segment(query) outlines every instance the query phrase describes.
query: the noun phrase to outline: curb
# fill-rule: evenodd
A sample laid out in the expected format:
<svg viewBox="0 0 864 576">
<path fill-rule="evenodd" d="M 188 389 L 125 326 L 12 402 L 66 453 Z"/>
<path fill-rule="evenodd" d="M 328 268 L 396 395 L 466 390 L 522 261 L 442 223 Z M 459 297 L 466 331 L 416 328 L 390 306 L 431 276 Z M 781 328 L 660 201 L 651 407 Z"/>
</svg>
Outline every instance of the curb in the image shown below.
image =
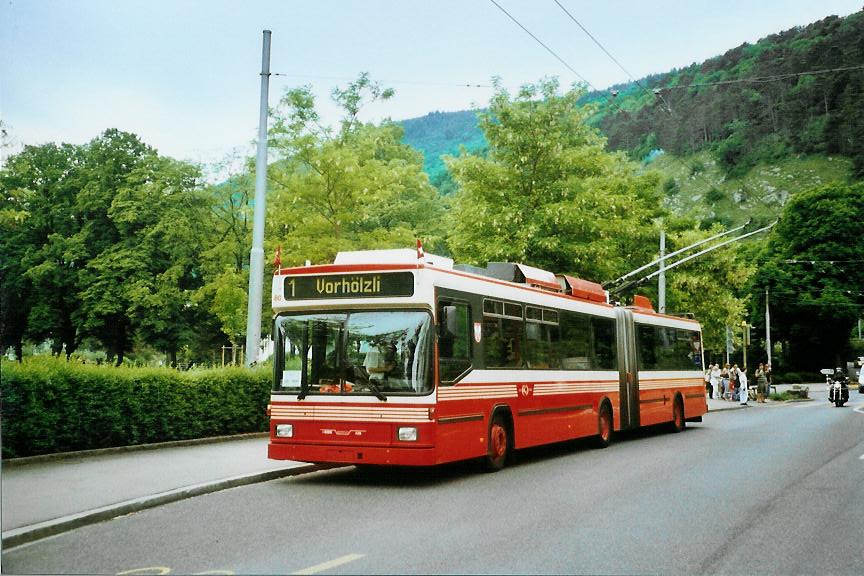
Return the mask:
<svg viewBox="0 0 864 576">
<path fill-rule="evenodd" d="M 183 447 L 256 438 L 265 438 L 269 437 L 269 432 L 251 433 L 163 442 L 77 451 L 55 453 L 6 459 L 2 460 L 2 467 L 14 467 L 62 460 L 67 459 L 121 454 L 131 452 L 144 451 L 176 447 Z"/>
<path fill-rule="evenodd" d="M 797 403 L 814 401 L 814 398 L 804 398 L 800 399 L 794 399 L 783 401 L 773 401 L 767 402 L 765 407 L 777 407 Z M 722 408 L 708 411 L 710 413 L 715 413 L 738 410 L 748 408 L 755 407 L 755 400 L 753 404 L 741 405 Z"/>
<path fill-rule="evenodd" d="M 324 470 L 341 466 L 309 464 L 304 463 L 287 468 L 231 477 L 216 481 L 192 485 L 99 508 L 2 532 L 2 545 L 5 550 L 48 537 L 121 516 L 178 501 L 231 488 Z"/>
</svg>

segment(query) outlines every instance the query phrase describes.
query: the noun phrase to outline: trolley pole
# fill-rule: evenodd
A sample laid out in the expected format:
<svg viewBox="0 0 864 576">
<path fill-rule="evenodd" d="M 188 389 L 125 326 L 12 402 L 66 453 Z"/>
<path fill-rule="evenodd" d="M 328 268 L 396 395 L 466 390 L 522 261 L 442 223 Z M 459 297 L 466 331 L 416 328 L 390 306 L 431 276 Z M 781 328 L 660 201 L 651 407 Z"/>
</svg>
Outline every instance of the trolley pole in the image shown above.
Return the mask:
<svg viewBox="0 0 864 576">
<path fill-rule="evenodd" d="M 261 82 L 258 137 L 256 167 L 256 181 L 254 202 L 253 239 L 250 255 L 248 306 L 247 314 L 246 366 L 252 366 L 257 360 L 260 342 L 260 333 L 264 263 L 263 239 L 264 235 L 267 165 L 267 123 L 269 91 L 271 30 L 263 30 Z"/>
</svg>

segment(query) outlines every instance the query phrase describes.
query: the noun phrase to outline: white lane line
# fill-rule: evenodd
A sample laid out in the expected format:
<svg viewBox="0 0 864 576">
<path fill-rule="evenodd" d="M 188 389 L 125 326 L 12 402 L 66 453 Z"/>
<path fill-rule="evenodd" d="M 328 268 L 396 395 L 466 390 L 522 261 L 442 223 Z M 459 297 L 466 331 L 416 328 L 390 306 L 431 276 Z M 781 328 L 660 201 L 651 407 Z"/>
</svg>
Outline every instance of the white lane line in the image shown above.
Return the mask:
<svg viewBox="0 0 864 576">
<path fill-rule="evenodd" d="M 307 575 L 316 574 L 323 571 L 346 564 L 364 557 L 366 555 L 358 554 L 349 554 L 330 561 L 315 565 L 292 573 L 294 575 Z"/>
<path fill-rule="evenodd" d="M 864 405 L 857 407 L 854 410 L 854 411 L 859 413 L 864 414 Z"/>
</svg>

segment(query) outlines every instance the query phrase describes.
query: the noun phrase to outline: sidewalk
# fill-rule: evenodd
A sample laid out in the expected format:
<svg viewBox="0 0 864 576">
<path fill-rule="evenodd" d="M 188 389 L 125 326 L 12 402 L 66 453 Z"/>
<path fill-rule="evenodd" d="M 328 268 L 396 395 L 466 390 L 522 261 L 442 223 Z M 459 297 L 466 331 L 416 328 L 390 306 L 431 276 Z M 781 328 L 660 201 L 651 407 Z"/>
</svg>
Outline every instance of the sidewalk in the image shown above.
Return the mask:
<svg viewBox="0 0 864 576">
<path fill-rule="evenodd" d="M 767 398 L 765 404 L 759 404 L 754 400 L 748 400 L 748 405 L 741 405 L 739 401 L 734 401 L 722 400 L 716 397 L 712 399 L 706 396 L 709 412 L 714 412 L 728 410 L 742 409 L 750 407 L 777 405 L 782 405 L 786 402 L 778 402 Z M 811 401 L 814 395 L 822 392 L 824 388 L 824 384 L 820 383 L 811 383 L 801 385 L 809 388 L 809 398 L 801 401 Z M 793 385 L 787 384 L 779 384 L 772 387 L 772 392 L 782 393 L 784 391 L 791 389 Z"/>
<path fill-rule="evenodd" d="M 314 471 L 320 467 L 300 462 L 267 460 L 267 437 L 245 437 L 225 441 L 179 445 L 148 450 L 114 451 L 96 451 L 92 454 L 80 453 L 72 457 L 51 458 L 19 463 L 2 462 L 2 485 L 2 545 L 7 548 L 89 524 L 185 498 L 241 485 Z"/>
</svg>

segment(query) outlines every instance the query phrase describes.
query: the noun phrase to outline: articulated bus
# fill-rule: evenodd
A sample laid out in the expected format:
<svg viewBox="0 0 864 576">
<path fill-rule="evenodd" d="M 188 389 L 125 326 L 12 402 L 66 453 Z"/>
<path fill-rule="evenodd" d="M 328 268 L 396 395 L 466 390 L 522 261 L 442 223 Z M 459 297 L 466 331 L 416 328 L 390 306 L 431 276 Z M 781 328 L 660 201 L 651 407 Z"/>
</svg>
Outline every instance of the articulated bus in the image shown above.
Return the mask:
<svg viewBox="0 0 864 576">
<path fill-rule="evenodd" d="M 512 450 L 592 436 L 601 448 L 609 444 L 615 432 L 664 423 L 677 432 L 706 413 L 700 325 L 695 320 L 655 313 L 647 299 L 637 296 L 633 307 L 611 305 L 601 285 L 519 264 L 491 263 L 485 268 L 454 264 L 451 259 L 424 253 L 419 249 L 340 252 L 332 264 L 277 269 L 273 279 L 274 384 L 271 396 L 269 458 L 363 465 L 426 466 L 479 457 L 490 471 L 502 468 Z"/>
</svg>

